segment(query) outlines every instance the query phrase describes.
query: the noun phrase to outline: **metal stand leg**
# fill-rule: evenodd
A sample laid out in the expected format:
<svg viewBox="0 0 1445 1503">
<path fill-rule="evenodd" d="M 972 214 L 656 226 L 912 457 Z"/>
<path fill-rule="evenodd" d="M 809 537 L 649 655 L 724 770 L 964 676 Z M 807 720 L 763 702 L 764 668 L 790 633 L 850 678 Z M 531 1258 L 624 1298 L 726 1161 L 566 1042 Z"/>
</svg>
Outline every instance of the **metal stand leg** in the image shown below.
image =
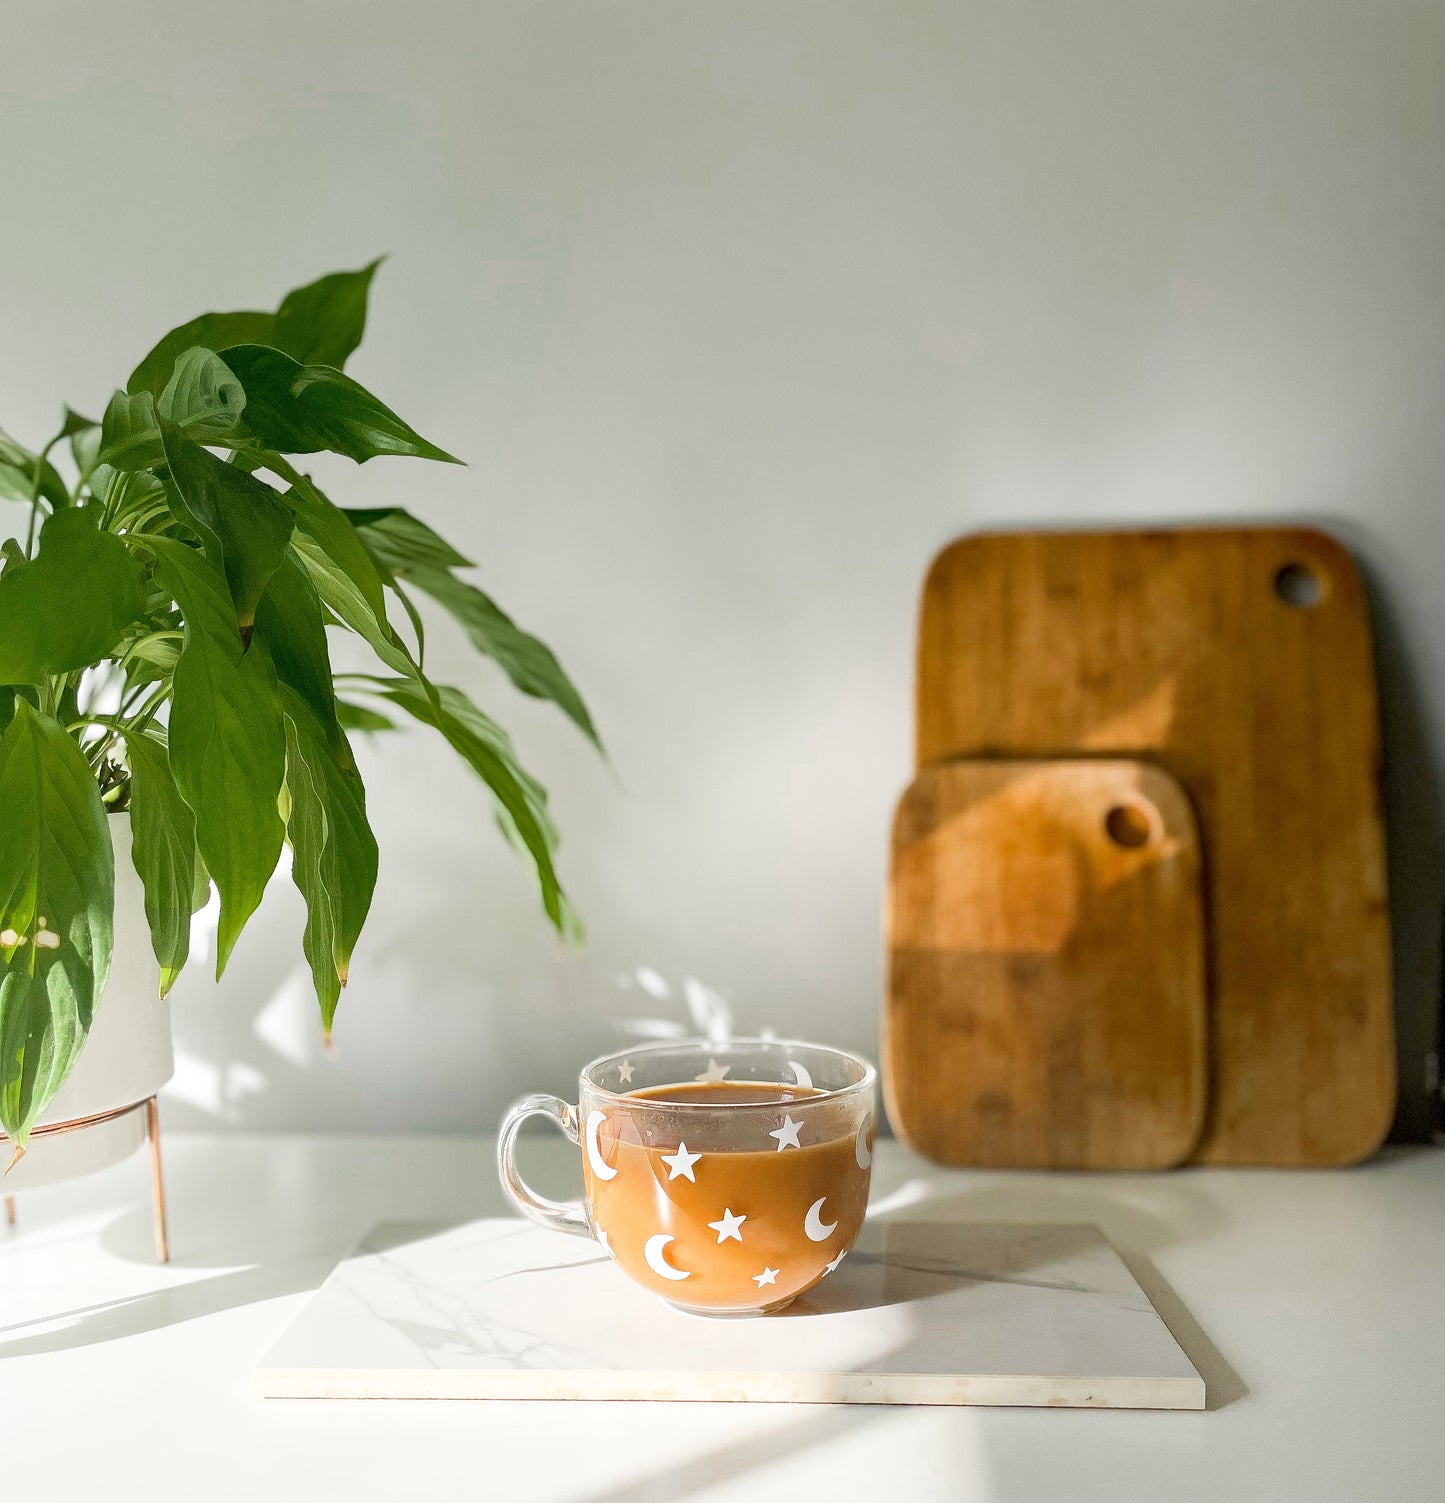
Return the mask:
<svg viewBox="0 0 1445 1503">
<path fill-rule="evenodd" d="M 147 1131 L 151 1161 L 154 1234 L 157 1262 L 169 1263 L 169 1255 L 165 1199 L 160 1144 L 158 1108 L 156 1097 L 152 1096 L 145 1103 Z"/>
<path fill-rule="evenodd" d="M 157 1097 L 153 1096 L 140 1102 L 132 1102 L 84 1117 L 38 1126 L 32 1130 L 32 1136 L 37 1138 L 74 1131 L 101 1124 L 143 1108 L 146 1115 L 146 1132 L 149 1143 L 151 1160 L 154 1238 L 157 1261 L 169 1262 L 166 1210 L 161 1158 Z M 7 1195 L 4 1199 L 7 1224 L 13 1227 L 16 1222 L 16 1205 L 13 1197 Z M 26 1150 L 16 1146 L 9 1164 L 10 1169 L 22 1158 Z M 9 1141 L 5 1134 L 0 1133 L 0 1143 Z"/>
</svg>

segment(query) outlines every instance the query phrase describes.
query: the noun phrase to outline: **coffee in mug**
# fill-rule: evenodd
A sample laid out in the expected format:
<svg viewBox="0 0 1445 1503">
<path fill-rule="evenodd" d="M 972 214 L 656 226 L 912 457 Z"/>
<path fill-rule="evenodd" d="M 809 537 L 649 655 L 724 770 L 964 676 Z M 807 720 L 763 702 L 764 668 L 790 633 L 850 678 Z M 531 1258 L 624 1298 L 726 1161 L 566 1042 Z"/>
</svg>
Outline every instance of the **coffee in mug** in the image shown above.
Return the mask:
<svg viewBox="0 0 1445 1503">
<path fill-rule="evenodd" d="M 517 1102 L 503 1123 L 498 1152 L 502 1183 L 519 1210 L 544 1226 L 594 1237 L 632 1280 L 689 1312 L 718 1315 L 767 1313 L 780 1308 L 838 1268 L 861 1229 L 869 1190 L 876 1073 L 855 1056 L 820 1046 L 769 1040 L 654 1044 L 596 1060 L 581 1072 L 577 1108 L 545 1095 Z M 513 1158 L 517 1128 L 534 1112 L 552 1117 L 582 1149 L 583 1201 L 561 1204 L 538 1196 L 520 1181 Z"/>
</svg>

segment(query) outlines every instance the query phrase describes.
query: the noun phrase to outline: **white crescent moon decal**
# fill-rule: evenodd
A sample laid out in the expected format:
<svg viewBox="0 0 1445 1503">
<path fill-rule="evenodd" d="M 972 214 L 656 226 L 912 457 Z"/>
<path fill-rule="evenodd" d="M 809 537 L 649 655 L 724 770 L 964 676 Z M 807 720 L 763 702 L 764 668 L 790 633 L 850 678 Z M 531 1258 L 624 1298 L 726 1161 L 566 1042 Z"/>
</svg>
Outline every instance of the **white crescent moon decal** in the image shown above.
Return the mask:
<svg viewBox="0 0 1445 1503">
<path fill-rule="evenodd" d="M 664 1279 L 675 1281 L 685 1280 L 690 1276 L 690 1272 L 673 1268 L 664 1261 L 663 1249 L 675 1239 L 672 1235 L 663 1233 L 655 1235 L 648 1239 L 644 1247 L 644 1257 L 651 1270 Z"/>
<path fill-rule="evenodd" d="M 809 1072 L 802 1064 L 795 1061 L 789 1061 L 788 1066 L 794 1072 L 796 1085 L 808 1089 L 813 1089 L 813 1082 Z"/>
<path fill-rule="evenodd" d="M 860 1125 L 855 1140 L 855 1157 L 858 1167 L 866 1169 L 871 1165 L 872 1156 L 867 1143 L 868 1130 L 872 1117 L 866 1117 Z"/>
<path fill-rule="evenodd" d="M 821 1209 L 825 1203 L 826 1196 L 817 1200 L 810 1208 L 805 1218 L 804 1229 L 809 1239 L 815 1242 L 826 1241 L 836 1228 L 837 1222 L 822 1224 L 820 1215 Z"/>
<path fill-rule="evenodd" d="M 606 1116 L 601 1110 L 594 1110 L 588 1114 L 585 1131 L 586 1151 L 591 1168 L 596 1177 L 604 1181 L 612 1180 L 618 1172 L 616 1168 L 608 1165 L 601 1155 L 598 1140 L 598 1132 Z"/>
</svg>

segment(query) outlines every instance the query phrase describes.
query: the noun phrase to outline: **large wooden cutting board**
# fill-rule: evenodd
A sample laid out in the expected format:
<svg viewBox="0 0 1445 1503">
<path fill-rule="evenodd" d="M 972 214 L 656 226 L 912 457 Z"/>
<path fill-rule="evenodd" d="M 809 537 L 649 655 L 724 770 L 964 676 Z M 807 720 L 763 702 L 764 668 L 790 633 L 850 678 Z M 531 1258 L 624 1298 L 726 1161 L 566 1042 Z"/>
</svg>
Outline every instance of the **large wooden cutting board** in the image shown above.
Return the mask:
<svg viewBox="0 0 1445 1503">
<path fill-rule="evenodd" d="M 894 823 L 888 909 L 888 989 L 884 1034 L 885 1083 L 892 1125 L 912 1147 L 941 1162 L 1002 1167 L 1142 1169 L 1171 1167 L 1190 1155 L 1199 1138 L 1206 1104 L 1206 1008 L 1199 852 L 1194 817 L 1182 789 L 1165 771 L 1135 760 L 959 761 L 924 768 L 900 800 Z"/>
<path fill-rule="evenodd" d="M 1199 818 L 1205 854 L 1211 997 L 1211 1101 L 1198 1158 L 1223 1164 L 1344 1165 L 1372 1153 L 1388 1130 L 1394 1102 L 1394 1054 L 1376 698 L 1366 602 L 1357 570 L 1343 546 L 1318 531 L 1294 528 L 1225 528 L 1204 530 L 974 536 L 951 545 L 935 560 L 924 589 L 917 666 L 917 754 L 919 766 L 957 755 L 1049 756 L 1074 753 L 1141 755 L 1176 775 Z"/>
</svg>

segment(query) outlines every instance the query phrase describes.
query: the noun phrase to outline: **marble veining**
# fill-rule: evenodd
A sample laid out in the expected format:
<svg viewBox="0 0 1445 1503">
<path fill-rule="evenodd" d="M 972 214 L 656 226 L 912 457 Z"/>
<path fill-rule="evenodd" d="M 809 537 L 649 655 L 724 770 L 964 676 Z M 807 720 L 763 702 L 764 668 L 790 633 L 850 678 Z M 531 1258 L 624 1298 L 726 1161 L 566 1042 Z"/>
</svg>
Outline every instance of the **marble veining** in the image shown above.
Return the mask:
<svg viewBox="0 0 1445 1503">
<path fill-rule="evenodd" d="M 1205 1385 L 1113 1248 L 1093 1226 L 887 1221 L 866 1226 L 854 1251 L 819 1285 L 773 1317 L 715 1321 L 680 1313 L 623 1278 L 600 1246 L 507 1218 L 448 1227 L 392 1223 L 375 1228 L 337 1269 L 257 1370 L 258 1391 L 273 1397 L 643 1398 L 1201 1408 Z"/>
</svg>

